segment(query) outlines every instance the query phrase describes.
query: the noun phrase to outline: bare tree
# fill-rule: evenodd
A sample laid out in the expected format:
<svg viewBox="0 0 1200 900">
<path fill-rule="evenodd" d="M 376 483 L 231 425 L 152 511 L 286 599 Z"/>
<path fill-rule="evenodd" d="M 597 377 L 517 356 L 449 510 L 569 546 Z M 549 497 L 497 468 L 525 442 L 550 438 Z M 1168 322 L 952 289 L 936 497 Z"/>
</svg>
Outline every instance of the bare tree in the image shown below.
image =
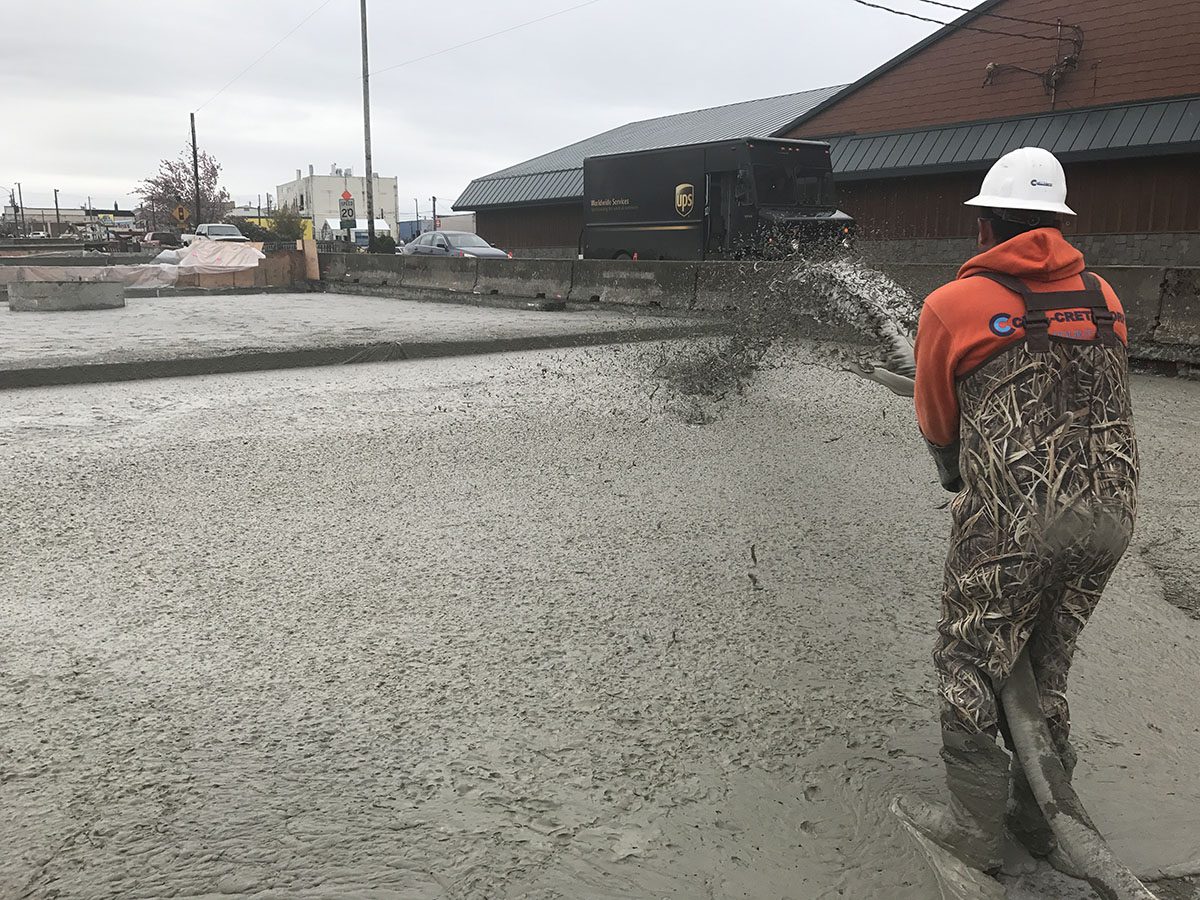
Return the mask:
<svg viewBox="0 0 1200 900">
<path fill-rule="evenodd" d="M 190 140 L 176 159 L 165 159 L 160 162 L 158 173 L 144 180 L 133 192 L 142 199 L 141 216 L 147 222 L 165 223 L 171 220 L 171 212 L 180 205 L 194 214 L 195 196 L 192 167 L 192 150 Z M 221 222 L 225 217 L 230 195 L 226 188 L 219 185 L 221 166 L 208 152 L 200 151 L 198 155 L 199 166 L 201 222 Z M 189 222 L 191 228 L 202 223 Z"/>
</svg>

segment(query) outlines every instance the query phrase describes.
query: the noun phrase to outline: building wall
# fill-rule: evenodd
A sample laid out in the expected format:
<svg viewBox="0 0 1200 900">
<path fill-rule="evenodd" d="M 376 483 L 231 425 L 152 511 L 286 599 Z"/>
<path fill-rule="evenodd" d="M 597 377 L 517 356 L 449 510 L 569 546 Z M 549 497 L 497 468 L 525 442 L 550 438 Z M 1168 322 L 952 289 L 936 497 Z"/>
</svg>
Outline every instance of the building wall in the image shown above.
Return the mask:
<svg viewBox="0 0 1200 900">
<path fill-rule="evenodd" d="M 1085 36 L 1078 70 L 1064 76 L 1053 104 L 1036 76 L 1012 71 L 997 74 L 990 85 L 984 85 L 986 65 L 993 62 L 1043 71 L 1054 63 L 1061 46 L 1054 40 L 1032 40 L 964 30 L 953 32 L 790 132 L 789 137 L 815 137 L 884 131 L 1060 110 L 1191 94 L 1200 89 L 1200 54 L 1195 51 L 1196 36 L 1200 33 L 1200 3 L 1190 0 L 1089 0 L 1006 0 L 989 12 L 1020 18 L 1079 25 Z M 982 16 L 970 23 L 970 27 L 1052 37 L 1056 27 L 1023 24 Z M 885 28 L 889 14 L 879 11 L 880 26 Z"/>
<path fill-rule="evenodd" d="M 583 224 L 583 202 L 574 202 L 566 204 L 477 211 L 476 216 L 477 233 L 493 245 L 520 255 L 517 251 L 539 249 L 564 251 L 571 250 L 573 255 L 578 246 Z"/>
<path fill-rule="evenodd" d="M 1079 216 L 1064 222 L 1068 234 L 1162 234 L 1200 232 L 1200 153 L 1177 156 L 1075 164 L 1066 166 L 1069 203 Z M 841 207 L 857 219 L 859 235 L 866 240 L 893 240 L 969 237 L 976 232 L 977 211 L 961 204 L 977 193 L 983 173 L 975 172 L 849 182 L 839 185 Z"/>
<path fill-rule="evenodd" d="M 353 195 L 357 217 L 366 219 L 366 180 L 363 176 L 319 175 L 314 174 L 301 177 L 277 186 L 276 198 L 279 203 L 295 205 L 305 217 L 314 223 L 314 233 L 320 233 L 326 218 L 338 218 L 340 195 L 347 190 Z M 386 220 L 393 235 L 397 233 L 398 185 L 396 177 L 376 177 L 373 182 L 375 217 Z"/>
</svg>

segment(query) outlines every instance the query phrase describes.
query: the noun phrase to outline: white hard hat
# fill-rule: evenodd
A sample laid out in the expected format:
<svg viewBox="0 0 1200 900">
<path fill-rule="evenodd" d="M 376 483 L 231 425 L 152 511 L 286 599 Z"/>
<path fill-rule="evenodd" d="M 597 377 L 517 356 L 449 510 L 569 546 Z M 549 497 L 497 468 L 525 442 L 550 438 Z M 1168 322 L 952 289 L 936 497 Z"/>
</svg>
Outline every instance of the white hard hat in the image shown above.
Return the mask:
<svg viewBox="0 0 1200 900">
<path fill-rule="evenodd" d="M 964 205 L 1001 209 L 1028 210 L 1060 213 L 1073 216 L 1077 214 L 1066 204 L 1067 189 L 1064 168 L 1050 151 L 1036 147 L 1026 147 L 1009 152 L 995 162 L 984 178 L 979 195 L 967 201 Z"/>
</svg>

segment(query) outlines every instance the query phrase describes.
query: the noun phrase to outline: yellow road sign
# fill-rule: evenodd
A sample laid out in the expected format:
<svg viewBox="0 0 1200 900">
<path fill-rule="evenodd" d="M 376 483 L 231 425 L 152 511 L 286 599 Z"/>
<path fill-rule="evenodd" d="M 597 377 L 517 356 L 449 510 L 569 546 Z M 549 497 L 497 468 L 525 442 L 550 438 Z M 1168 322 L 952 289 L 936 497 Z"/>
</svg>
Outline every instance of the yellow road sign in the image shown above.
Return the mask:
<svg viewBox="0 0 1200 900">
<path fill-rule="evenodd" d="M 190 217 L 190 213 L 188 209 L 181 204 L 176 206 L 172 212 L 173 217 L 182 224 L 184 222 Z"/>
</svg>

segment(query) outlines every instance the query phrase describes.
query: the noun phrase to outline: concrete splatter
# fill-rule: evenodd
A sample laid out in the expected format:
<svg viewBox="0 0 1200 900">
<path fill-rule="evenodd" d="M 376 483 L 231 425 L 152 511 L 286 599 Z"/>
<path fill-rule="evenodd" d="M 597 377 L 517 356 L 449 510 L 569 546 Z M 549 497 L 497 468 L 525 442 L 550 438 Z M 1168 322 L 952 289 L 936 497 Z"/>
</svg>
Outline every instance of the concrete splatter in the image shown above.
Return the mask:
<svg viewBox="0 0 1200 900">
<path fill-rule="evenodd" d="M 904 287 L 855 256 L 827 254 L 813 257 L 798 256 L 786 261 L 770 281 L 746 286 L 728 310 L 733 334 L 727 337 L 670 346 L 654 362 L 652 374 L 668 386 L 666 405 L 691 424 L 709 424 L 726 398 L 743 395 L 751 380 L 776 351 L 806 342 L 812 362 L 837 370 L 871 355 L 886 357 L 901 353 L 906 337 L 915 331 L 920 305 Z M 833 339 L 833 343 L 813 344 L 813 337 Z"/>
</svg>

